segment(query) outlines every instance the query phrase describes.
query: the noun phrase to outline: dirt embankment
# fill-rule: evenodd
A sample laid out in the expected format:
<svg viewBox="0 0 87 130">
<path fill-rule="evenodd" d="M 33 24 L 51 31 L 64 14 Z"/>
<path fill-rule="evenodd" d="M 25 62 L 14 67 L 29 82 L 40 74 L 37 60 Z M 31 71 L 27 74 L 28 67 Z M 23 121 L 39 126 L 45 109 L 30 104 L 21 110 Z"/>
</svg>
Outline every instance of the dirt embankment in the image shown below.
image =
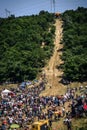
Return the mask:
<svg viewBox="0 0 87 130">
<path fill-rule="evenodd" d="M 54 49 L 54 51 L 52 56 L 48 62 L 47 66 L 44 67 L 43 70 L 46 76 L 47 82 L 46 86 L 46 90 L 42 93 L 40 94 L 43 95 L 53 95 L 64 94 L 66 87 L 60 83 L 61 77 L 63 73 L 60 69 L 57 69 L 57 66 L 60 66 L 61 62 L 62 63 L 64 62 L 62 61 L 60 55 L 61 57 L 62 53 L 61 49 L 63 48 L 63 44 L 60 44 L 62 37 L 62 30 L 63 32 L 62 24 L 63 24 L 61 20 L 59 19 L 57 19 L 55 23 L 56 30 L 55 33 L 55 37 L 54 46 L 55 44 Z"/>
</svg>

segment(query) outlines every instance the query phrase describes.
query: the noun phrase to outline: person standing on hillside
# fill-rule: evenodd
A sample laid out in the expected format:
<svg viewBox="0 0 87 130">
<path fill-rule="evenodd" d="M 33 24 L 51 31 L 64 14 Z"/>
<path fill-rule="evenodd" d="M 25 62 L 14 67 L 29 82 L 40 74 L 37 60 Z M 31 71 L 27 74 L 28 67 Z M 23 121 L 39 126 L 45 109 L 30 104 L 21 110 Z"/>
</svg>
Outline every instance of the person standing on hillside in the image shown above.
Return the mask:
<svg viewBox="0 0 87 130">
<path fill-rule="evenodd" d="M 71 119 L 68 117 L 66 121 L 67 129 L 67 130 L 71 130 Z"/>
<path fill-rule="evenodd" d="M 65 107 L 62 107 L 62 115 L 64 118 L 65 114 Z"/>
<path fill-rule="evenodd" d="M 6 130 L 6 125 L 3 123 L 2 122 L 1 130 Z"/>
<path fill-rule="evenodd" d="M 50 118 L 49 123 L 50 128 L 52 128 L 52 120 Z"/>
</svg>

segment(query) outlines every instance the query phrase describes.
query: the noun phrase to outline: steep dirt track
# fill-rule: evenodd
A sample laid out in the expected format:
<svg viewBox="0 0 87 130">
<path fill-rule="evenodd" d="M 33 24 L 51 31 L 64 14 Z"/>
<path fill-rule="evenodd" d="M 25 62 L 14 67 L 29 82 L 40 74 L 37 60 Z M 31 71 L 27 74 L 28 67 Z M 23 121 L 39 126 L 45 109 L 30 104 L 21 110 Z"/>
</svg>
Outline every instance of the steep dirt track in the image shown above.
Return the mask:
<svg viewBox="0 0 87 130">
<path fill-rule="evenodd" d="M 59 19 L 57 19 L 55 24 L 56 28 L 55 37 L 54 46 L 55 44 L 53 55 L 49 61 L 48 62 L 47 66 L 46 67 L 45 66 L 43 70 L 45 73 L 47 81 L 46 88 L 46 90 L 40 95 L 52 95 L 61 94 L 59 93 L 63 94 L 65 89 L 65 85 L 64 87 L 61 83 L 58 82 L 61 80 L 61 77 L 63 73 L 62 71 L 56 68 L 56 66 L 59 66 L 62 62 L 63 64 L 63 62 L 60 57 L 62 55 L 62 51 L 60 51 L 63 47 L 62 43 L 61 45 L 60 42 L 62 38 L 62 21 Z"/>
</svg>

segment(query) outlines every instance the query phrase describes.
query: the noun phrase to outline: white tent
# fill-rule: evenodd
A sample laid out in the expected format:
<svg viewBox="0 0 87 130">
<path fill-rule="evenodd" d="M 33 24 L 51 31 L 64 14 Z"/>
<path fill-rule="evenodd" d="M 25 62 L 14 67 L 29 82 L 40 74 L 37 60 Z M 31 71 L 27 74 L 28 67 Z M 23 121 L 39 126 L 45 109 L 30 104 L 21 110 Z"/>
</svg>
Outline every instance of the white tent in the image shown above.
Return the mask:
<svg viewBox="0 0 87 130">
<path fill-rule="evenodd" d="M 2 91 L 3 94 L 7 94 L 11 92 L 12 91 L 6 89 Z"/>
<path fill-rule="evenodd" d="M 2 98 L 4 95 L 9 95 L 7 94 L 11 93 L 11 91 L 6 89 L 2 91 L 1 94 Z"/>
</svg>

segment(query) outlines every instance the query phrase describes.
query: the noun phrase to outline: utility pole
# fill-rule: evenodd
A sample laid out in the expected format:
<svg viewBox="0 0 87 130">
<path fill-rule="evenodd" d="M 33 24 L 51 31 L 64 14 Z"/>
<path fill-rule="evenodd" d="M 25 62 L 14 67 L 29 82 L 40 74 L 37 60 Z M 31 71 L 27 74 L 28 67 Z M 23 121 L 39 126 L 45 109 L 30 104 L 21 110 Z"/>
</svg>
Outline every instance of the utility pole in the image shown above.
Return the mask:
<svg viewBox="0 0 87 130">
<path fill-rule="evenodd" d="M 11 12 L 9 10 L 5 9 L 6 14 L 6 18 L 10 16 Z"/>
<path fill-rule="evenodd" d="M 52 12 L 52 0 L 50 0 L 51 8 L 51 14 Z"/>
<path fill-rule="evenodd" d="M 53 4 L 54 12 L 55 14 L 55 0 L 53 0 Z"/>
<path fill-rule="evenodd" d="M 55 14 L 55 0 L 51 0 L 51 13 L 53 11 Z"/>
</svg>

